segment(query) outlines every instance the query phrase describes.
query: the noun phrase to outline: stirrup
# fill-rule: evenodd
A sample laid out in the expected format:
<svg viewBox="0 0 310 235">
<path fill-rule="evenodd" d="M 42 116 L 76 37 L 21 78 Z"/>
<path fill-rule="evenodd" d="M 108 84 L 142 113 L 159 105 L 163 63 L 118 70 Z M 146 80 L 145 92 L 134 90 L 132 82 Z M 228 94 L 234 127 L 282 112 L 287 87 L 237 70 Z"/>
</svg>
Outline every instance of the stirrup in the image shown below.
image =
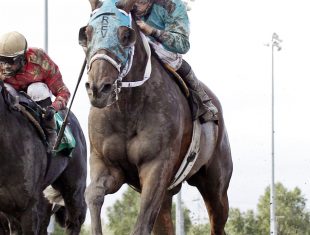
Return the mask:
<svg viewBox="0 0 310 235">
<path fill-rule="evenodd" d="M 218 121 L 218 117 L 217 113 L 215 114 L 210 110 L 209 110 L 203 114 L 199 116 L 199 119 L 202 124 L 207 122 L 210 121 L 216 121 L 216 122 Z"/>
</svg>

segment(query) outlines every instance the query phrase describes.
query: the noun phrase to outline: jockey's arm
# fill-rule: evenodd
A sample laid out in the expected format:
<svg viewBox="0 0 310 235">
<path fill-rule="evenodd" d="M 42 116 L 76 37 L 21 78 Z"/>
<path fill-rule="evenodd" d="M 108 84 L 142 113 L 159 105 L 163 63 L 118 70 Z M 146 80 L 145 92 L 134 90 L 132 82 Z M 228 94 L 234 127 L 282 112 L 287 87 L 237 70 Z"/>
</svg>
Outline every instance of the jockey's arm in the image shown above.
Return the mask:
<svg viewBox="0 0 310 235">
<path fill-rule="evenodd" d="M 189 37 L 189 21 L 187 13 L 186 8 L 181 1 L 176 7 L 172 13 L 168 9 L 160 10 L 163 8 L 157 7 L 154 11 L 161 12 L 156 14 L 161 16 L 162 22 L 158 23 L 163 26 L 161 29 L 157 28 L 154 23 L 148 26 L 148 22 L 152 22 L 153 20 L 149 18 L 146 21 L 147 26 L 141 29 L 141 23 L 137 22 L 142 31 L 153 38 L 160 43 L 161 43 L 166 50 L 176 53 L 183 54 L 187 53 L 190 48 Z"/>
<path fill-rule="evenodd" d="M 67 87 L 64 83 L 62 79 L 62 76 L 57 65 L 51 60 L 47 54 L 45 54 L 45 56 L 49 64 L 48 66 L 44 66 L 49 69 L 45 71 L 46 73 L 46 77 L 44 81 L 55 97 L 56 97 L 52 104 L 56 111 L 60 110 L 65 109 L 67 104 L 70 97 L 70 93 Z"/>
</svg>

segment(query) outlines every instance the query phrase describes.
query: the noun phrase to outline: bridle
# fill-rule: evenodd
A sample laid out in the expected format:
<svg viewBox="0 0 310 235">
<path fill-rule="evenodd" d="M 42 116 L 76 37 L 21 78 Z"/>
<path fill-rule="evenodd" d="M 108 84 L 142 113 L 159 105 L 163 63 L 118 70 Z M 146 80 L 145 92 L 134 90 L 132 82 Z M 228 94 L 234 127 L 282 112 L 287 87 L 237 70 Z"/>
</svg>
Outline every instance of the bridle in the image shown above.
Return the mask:
<svg viewBox="0 0 310 235">
<path fill-rule="evenodd" d="M 143 85 L 150 77 L 151 72 L 152 68 L 151 63 L 151 51 L 150 46 L 146 37 L 142 32 L 138 32 L 140 33 L 144 48 L 147 54 L 147 63 L 145 69 L 144 75 L 142 80 L 136 81 L 124 82 L 123 79 L 130 71 L 132 66 L 133 58 L 135 49 L 134 45 L 128 48 L 128 57 L 124 66 L 120 63 L 119 63 L 112 57 L 105 53 L 95 53 L 90 59 L 88 63 L 88 73 L 91 69 L 92 63 L 97 60 L 104 60 L 111 64 L 118 72 L 118 77 L 112 85 L 113 93 L 115 97 L 115 101 L 110 104 L 110 105 L 117 101 L 119 97 L 120 90 L 124 87 L 124 88 L 137 87 Z M 132 23 L 132 18 L 130 12 L 129 14 L 119 8 L 118 10 L 127 15 L 130 19 L 130 27 Z"/>
</svg>

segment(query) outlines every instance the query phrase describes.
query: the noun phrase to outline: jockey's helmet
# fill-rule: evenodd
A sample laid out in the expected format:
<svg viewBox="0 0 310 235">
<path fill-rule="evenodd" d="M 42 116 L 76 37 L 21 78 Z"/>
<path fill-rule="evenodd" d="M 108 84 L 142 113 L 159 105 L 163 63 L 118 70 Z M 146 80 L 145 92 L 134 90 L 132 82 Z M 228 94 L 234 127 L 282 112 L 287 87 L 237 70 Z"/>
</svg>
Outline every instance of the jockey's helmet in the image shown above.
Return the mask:
<svg viewBox="0 0 310 235">
<path fill-rule="evenodd" d="M 13 31 L 14 32 L 10 32 L 3 34 L 0 38 L 0 63 L 3 65 L 4 69 L 4 73 L 7 75 L 14 75 L 25 63 L 25 53 L 27 49 L 27 41 L 25 37 L 21 34 L 19 32 Z"/>
</svg>

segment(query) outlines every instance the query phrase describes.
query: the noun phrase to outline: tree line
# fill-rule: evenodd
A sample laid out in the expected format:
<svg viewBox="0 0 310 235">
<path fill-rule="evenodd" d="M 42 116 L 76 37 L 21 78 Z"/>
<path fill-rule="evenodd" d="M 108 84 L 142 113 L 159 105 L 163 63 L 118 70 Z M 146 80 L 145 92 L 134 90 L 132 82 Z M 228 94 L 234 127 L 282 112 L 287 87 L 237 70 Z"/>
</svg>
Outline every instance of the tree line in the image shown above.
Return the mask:
<svg viewBox="0 0 310 235">
<path fill-rule="evenodd" d="M 310 235 L 310 212 L 307 208 L 307 200 L 298 187 L 288 190 L 282 183 L 277 183 L 275 187 L 276 191 L 276 214 L 278 235 Z M 256 210 L 248 210 L 243 212 L 237 208 L 230 208 L 229 217 L 226 225 L 225 230 L 228 235 L 260 235 L 269 234 L 270 224 L 269 226 L 270 216 L 270 187 L 267 187 L 263 195 L 259 199 Z M 135 223 L 139 209 L 139 194 L 129 187 L 124 193 L 121 199 L 116 201 L 112 206 L 107 208 L 108 223 L 104 224 L 104 230 L 106 235 L 127 235 L 132 229 Z M 208 235 L 210 231 L 208 223 L 201 224 L 193 223 L 190 218 L 190 210 L 183 205 L 184 219 L 184 229 L 186 235 Z M 81 234 L 86 235 L 90 234 L 90 225 L 84 225 Z M 62 230 L 57 226 L 54 235 L 64 234 Z M 173 205 L 173 220 L 175 223 L 175 205 Z"/>
</svg>

